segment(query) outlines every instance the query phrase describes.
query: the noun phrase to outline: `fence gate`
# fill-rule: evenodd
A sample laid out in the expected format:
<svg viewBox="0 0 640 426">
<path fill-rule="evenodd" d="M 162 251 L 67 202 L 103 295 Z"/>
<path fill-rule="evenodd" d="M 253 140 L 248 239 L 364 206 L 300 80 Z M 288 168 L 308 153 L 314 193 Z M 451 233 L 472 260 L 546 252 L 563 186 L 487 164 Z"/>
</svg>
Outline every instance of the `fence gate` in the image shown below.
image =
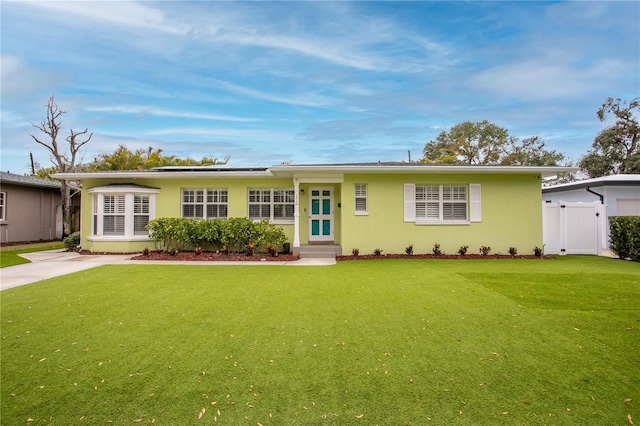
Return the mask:
<svg viewBox="0 0 640 426">
<path fill-rule="evenodd" d="M 606 228 L 607 224 L 606 207 L 599 203 L 577 203 L 555 202 L 551 203 L 543 202 L 543 241 L 545 254 L 558 254 L 562 255 L 573 254 L 584 254 L 601 255 L 603 247 L 606 243 Z"/>
</svg>

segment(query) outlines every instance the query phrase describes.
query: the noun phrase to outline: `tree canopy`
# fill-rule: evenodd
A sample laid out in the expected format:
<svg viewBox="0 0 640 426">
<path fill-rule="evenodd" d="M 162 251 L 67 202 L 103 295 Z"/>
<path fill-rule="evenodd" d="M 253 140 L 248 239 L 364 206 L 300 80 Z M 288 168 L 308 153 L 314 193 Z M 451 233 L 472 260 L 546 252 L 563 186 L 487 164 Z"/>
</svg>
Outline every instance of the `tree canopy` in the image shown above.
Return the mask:
<svg viewBox="0 0 640 426">
<path fill-rule="evenodd" d="M 423 151 L 423 158 L 419 161 L 425 163 L 470 165 L 517 165 L 540 166 L 557 166 L 565 160 L 565 156 L 555 150 L 547 149 L 545 142 L 537 136 L 526 138 L 521 140 L 510 135 L 506 129 L 484 120 L 480 122 L 464 122 L 452 127 L 449 131 L 442 131 L 436 139 L 425 144 Z"/>
<path fill-rule="evenodd" d="M 621 174 L 640 173 L 640 127 L 638 121 L 638 115 L 640 111 L 640 98 L 636 98 L 627 103 L 619 98 L 615 99 L 608 97 L 596 114 L 599 120 L 603 122 L 611 115 L 615 120 L 614 124 L 600 132 L 595 138 L 591 148 L 585 156 L 580 160 L 579 165 L 582 172 L 592 178 L 614 174 Z"/>
<path fill-rule="evenodd" d="M 162 149 L 155 149 L 149 146 L 146 150 L 140 149 L 132 151 L 124 145 L 119 145 L 113 153 L 107 153 L 98 155 L 94 161 L 86 166 L 87 171 L 131 170 L 136 170 L 149 169 L 157 167 L 176 166 L 203 166 L 221 164 L 225 164 L 230 160 L 228 156 L 221 160 L 212 156 L 204 156 L 199 160 L 195 160 L 189 157 L 185 159 L 178 158 L 174 155 L 165 155 Z"/>
</svg>

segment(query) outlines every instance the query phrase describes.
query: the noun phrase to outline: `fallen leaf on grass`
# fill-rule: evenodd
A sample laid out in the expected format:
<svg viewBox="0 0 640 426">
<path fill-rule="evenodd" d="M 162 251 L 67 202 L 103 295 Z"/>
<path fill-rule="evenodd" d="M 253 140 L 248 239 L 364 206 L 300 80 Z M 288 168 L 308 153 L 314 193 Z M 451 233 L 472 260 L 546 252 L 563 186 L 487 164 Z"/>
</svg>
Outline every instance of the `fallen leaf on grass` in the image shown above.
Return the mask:
<svg viewBox="0 0 640 426">
<path fill-rule="evenodd" d="M 628 418 L 629 423 L 632 425 L 634 424 L 632 418 L 631 414 L 628 414 L 627 418 Z"/>
<path fill-rule="evenodd" d="M 362 419 L 364 415 L 365 414 L 360 414 L 362 415 L 356 415 L 355 418 L 358 419 Z"/>
<path fill-rule="evenodd" d="M 203 416 L 205 414 L 206 410 L 205 408 L 202 408 L 198 416 L 199 421 Z"/>
</svg>

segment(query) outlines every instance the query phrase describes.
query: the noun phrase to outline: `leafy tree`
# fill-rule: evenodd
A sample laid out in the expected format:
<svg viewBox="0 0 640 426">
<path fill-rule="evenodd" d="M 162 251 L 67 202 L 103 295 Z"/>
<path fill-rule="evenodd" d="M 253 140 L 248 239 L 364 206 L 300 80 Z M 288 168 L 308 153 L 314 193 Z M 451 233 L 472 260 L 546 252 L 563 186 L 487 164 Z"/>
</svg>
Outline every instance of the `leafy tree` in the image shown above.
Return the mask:
<svg viewBox="0 0 640 426">
<path fill-rule="evenodd" d="M 195 160 L 188 157 L 185 159 L 181 159 L 173 155 L 164 155 L 162 149 L 155 149 L 150 147 L 145 150 L 139 149 L 133 152 L 124 145 L 119 145 L 113 153 L 100 154 L 93 163 L 87 166 L 88 170 L 93 171 L 126 170 L 138 170 L 169 166 L 200 166 L 222 164 L 226 164 L 230 157 L 226 157 L 222 160 L 212 156 L 205 156 L 200 160 Z"/>
<path fill-rule="evenodd" d="M 46 116 L 40 124 L 31 123 L 33 127 L 39 130 L 47 136 L 41 139 L 32 134 L 30 135 L 35 142 L 45 147 L 48 151 L 52 163 L 55 170 L 64 173 L 71 173 L 75 172 L 78 165 L 80 149 L 91 140 L 93 133 L 88 134 L 88 129 L 77 132 L 70 128 L 70 134 L 65 139 L 68 146 L 61 145 L 58 139 L 59 134 L 62 127 L 62 118 L 68 111 L 60 109 L 56 103 L 52 94 L 47 104 L 47 111 Z M 71 216 L 70 212 L 71 204 L 71 188 L 69 182 L 62 180 L 61 182 L 63 233 L 63 237 L 69 235 L 71 230 Z"/>
<path fill-rule="evenodd" d="M 485 120 L 480 122 L 463 122 L 453 127 L 448 131 L 441 132 L 436 139 L 425 144 L 423 151 L 423 158 L 419 161 L 427 163 L 473 165 L 524 165 L 547 166 L 558 165 L 565 160 L 564 155 L 554 150 L 548 150 L 544 141 L 536 136 L 520 140 L 509 135 L 507 130 Z"/>
<path fill-rule="evenodd" d="M 521 141 L 516 138 L 511 138 L 507 148 L 503 153 L 500 163 L 502 165 L 546 166 L 559 165 L 565 161 L 565 156 L 555 150 L 548 150 L 544 141 L 539 136 L 535 136 L 526 138 Z"/>
<path fill-rule="evenodd" d="M 638 114 L 640 110 L 640 98 L 636 98 L 627 103 L 619 98 L 615 99 L 609 97 L 597 112 L 598 119 L 604 122 L 609 115 L 613 115 L 616 121 L 613 125 L 600 132 L 596 137 L 589 152 L 579 161 L 580 170 L 592 178 L 616 174 L 640 173 L 640 127 L 638 121 Z"/>
</svg>

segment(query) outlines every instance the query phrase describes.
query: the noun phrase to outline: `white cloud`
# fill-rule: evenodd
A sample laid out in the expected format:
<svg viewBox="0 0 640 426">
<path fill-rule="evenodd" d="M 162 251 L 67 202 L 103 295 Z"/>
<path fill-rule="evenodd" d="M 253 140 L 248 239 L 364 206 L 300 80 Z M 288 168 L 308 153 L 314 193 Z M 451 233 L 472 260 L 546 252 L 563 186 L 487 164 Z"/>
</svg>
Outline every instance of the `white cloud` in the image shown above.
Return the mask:
<svg viewBox="0 0 640 426">
<path fill-rule="evenodd" d="M 589 67 L 560 63 L 552 58 L 541 58 L 513 62 L 487 69 L 471 79 L 471 85 L 483 90 L 487 90 L 495 94 L 508 98 L 539 99 L 546 99 L 562 97 L 573 97 L 582 96 L 593 90 L 599 90 L 599 82 L 610 78 L 624 69 L 624 65 L 618 61 L 604 61 Z"/>
<path fill-rule="evenodd" d="M 266 92 L 241 86 L 227 81 L 218 81 L 219 87 L 220 87 L 240 95 L 272 102 L 294 105 L 313 107 L 329 107 L 335 105 L 337 101 L 329 97 L 313 92 L 297 93 L 294 95 L 276 95 Z"/>
<path fill-rule="evenodd" d="M 124 105 L 114 105 L 109 107 L 90 106 L 84 109 L 88 111 L 113 113 L 120 114 L 145 115 L 149 115 L 165 117 L 210 120 L 217 121 L 240 122 L 258 122 L 264 120 L 257 118 L 243 117 L 223 115 L 199 113 L 170 110 L 148 106 Z"/>
<path fill-rule="evenodd" d="M 24 61 L 23 58 L 16 55 L 2 55 L 0 58 L 2 98 L 4 104 L 6 105 L 8 101 L 23 100 L 33 93 L 49 87 L 54 87 L 69 79 L 69 75 L 64 75 L 57 71 L 47 68 L 37 68 Z"/>
<path fill-rule="evenodd" d="M 67 16 L 72 15 L 87 20 L 99 21 L 116 25 L 136 27 L 175 34 L 184 34 L 188 32 L 189 28 L 185 26 L 178 26 L 169 22 L 163 12 L 157 8 L 149 7 L 145 3 L 115 0 L 113 1 L 32 1 L 21 2 L 21 4 L 49 10 Z"/>
</svg>

